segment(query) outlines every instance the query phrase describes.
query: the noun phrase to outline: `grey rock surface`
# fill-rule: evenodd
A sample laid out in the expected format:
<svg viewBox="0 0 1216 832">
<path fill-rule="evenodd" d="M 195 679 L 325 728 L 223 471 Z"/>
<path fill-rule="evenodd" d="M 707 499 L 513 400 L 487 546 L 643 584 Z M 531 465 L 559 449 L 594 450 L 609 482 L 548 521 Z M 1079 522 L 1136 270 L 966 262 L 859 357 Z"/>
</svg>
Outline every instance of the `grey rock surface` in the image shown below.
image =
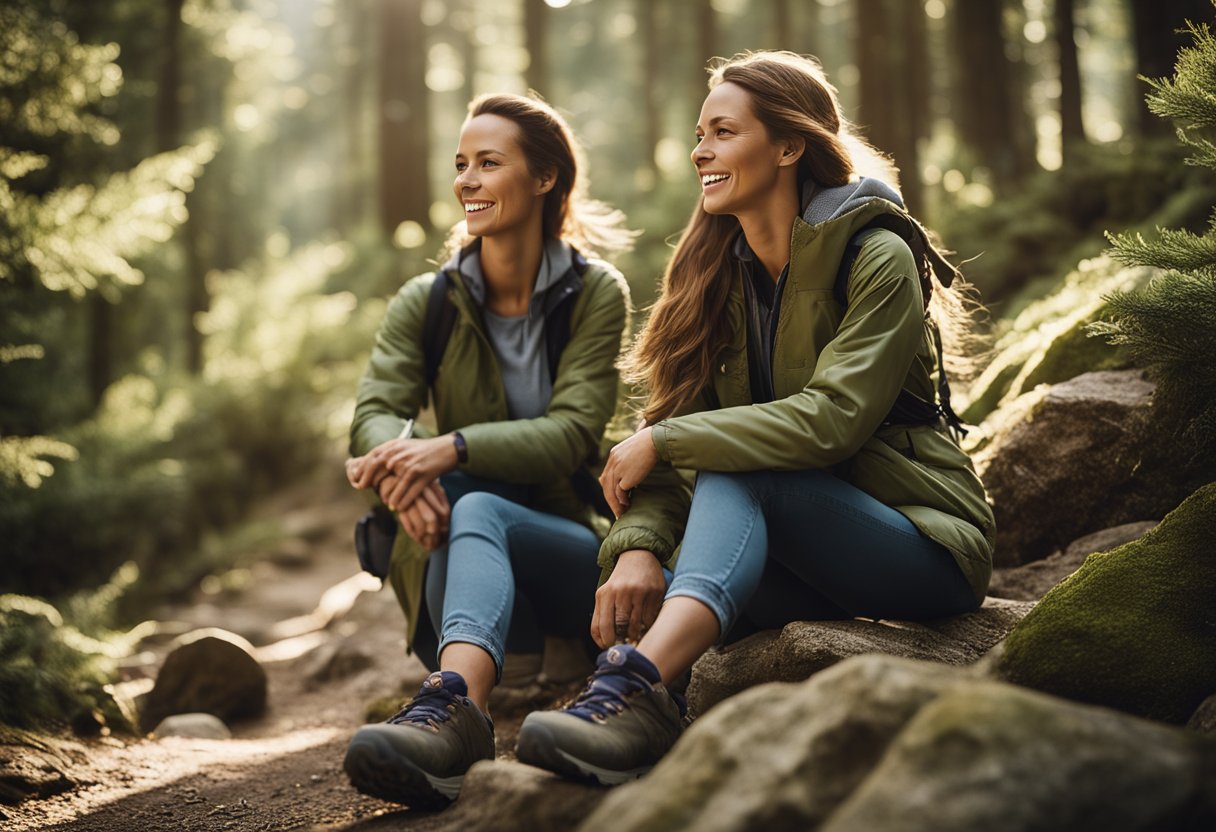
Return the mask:
<svg viewBox="0 0 1216 832">
<path fill-rule="evenodd" d="M 869 829 L 909 832 L 1013 832 L 1017 830 L 1097 830 L 1127 832 L 1216 828 L 1216 789 L 1206 775 L 1216 761 L 1216 744 L 1206 743 L 1181 730 L 1096 707 L 1077 704 L 1007 684 L 977 680 L 945 692 L 928 704 L 904 727 L 879 764 L 821 828 L 822 832 Z"/>
<path fill-rule="evenodd" d="M 750 687 L 773 681 L 800 681 L 850 656 L 877 653 L 962 666 L 976 661 L 1005 636 L 1033 607 L 1032 603 L 988 598 L 983 607 L 975 612 L 927 623 L 859 620 L 792 622 L 779 631 L 764 631 L 721 649 L 708 651 L 694 666 L 687 694 L 690 710 L 696 715 L 703 714 L 719 702 Z"/>
<path fill-rule="evenodd" d="M 1187 728 L 1209 737 L 1216 739 L 1216 694 L 1212 694 L 1201 703 L 1187 723 Z"/>
<path fill-rule="evenodd" d="M 465 832 L 532 832 L 536 830 L 552 830 L 573 829 L 609 794 L 605 789 L 570 782 L 543 770 L 514 761 L 495 760 L 476 763 L 466 776 L 458 799 L 442 813 L 443 828 Z"/>
<path fill-rule="evenodd" d="M 997 529 L 995 566 L 1009 567 L 1042 559 L 1085 534 L 1122 524 L 1165 515 L 1209 478 L 1204 470 L 1183 458 L 1177 445 L 1152 427 L 1150 409 L 1154 387 L 1137 370 L 1086 373 L 1062 384 L 1035 389 L 999 409 L 984 422 L 973 459 L 993 501 Z"/>
<path fill-rule="evenodd" d="M 1140 537 L 1157 525 L 1157 521 L 1140 521 L 1104 529 L 1076 540 L 1065 549 L 1054 553 L 1043 560 L 1033 562 L 1020 566 L 995 570 L 988 591 L 989 596 L 1011 599 L 1037 601 L 1055 586 L 1078 569 L 1089 554 L 1109 550 Z"/>
<path fill-rule="evenodd" d="M 872 655 L 852 658 L 800 684 L 767 684 L 735 696 L 692 724 L 674 748 L 645 779 L 614 789 L 582 827 L 580 832 L 634 832 L 682 829 L 717 832 L 763 829 L 811 829 L 823 820 L 846 798 L 880 760 L 889 742 L 923 705 L 947 689 L 967 680 L 964 671 L 945 665 Z"/>
</svg>

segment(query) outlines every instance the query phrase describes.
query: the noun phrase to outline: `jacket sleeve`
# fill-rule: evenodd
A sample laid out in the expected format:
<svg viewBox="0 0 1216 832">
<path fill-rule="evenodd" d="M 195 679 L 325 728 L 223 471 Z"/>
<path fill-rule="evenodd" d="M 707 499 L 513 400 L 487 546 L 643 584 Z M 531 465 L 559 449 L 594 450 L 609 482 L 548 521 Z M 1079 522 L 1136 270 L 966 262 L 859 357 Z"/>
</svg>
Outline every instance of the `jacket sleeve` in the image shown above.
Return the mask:
<svg viewBox="0 0 1216 832">
<path fill-rule="evenodd" d="M 616 364 L 629 323 L 629 291 L 621 274 L 597 264 L 595 275 L 589 270 L 583 292 L 587 293 L 584 310 L 571 321 L 571 336 L 561 356 L 547 412 L 538 418 L 477 423 L 460 429 L 468 447 L 468 461 L 461 468 L 472 475 L 516 483 L 544 483 L 569 476 L 598 451 L 600 438 L 615 409 L 620 379 Z"/>
<path fill-rule="evenodd" d="M 829 467 L 854 455 L 875 432 L 898 396 L 925 331 L 919 280 L 911 252 L 886 231 L 866 238 L 849 278 L 849 303 L 835 337 L 821 350 L 812 377 L 803 390 L 781 400 L 693 414 L 665 420 L 655 426 L 655 444 L 660 456 L 678 467 L 717 471 L 792 470 Z"/>
<path fill-rule="evenodd" d="M 598 561 L 606 576 L 615 566 L 617 560 L 623 552 L 635 549 L 650 550 L 669 570 L 674 570 L 678 546 L 682 539 L 688 517 L 695 477 L 694 472 L 675 468 L 670 462 L 661 460 L 642 483 L 633 490 L 629 507 L 613 524 L 609 533 L 601 545 Z M 707 398 L 702 394 L 680 409 L 684 413 L 704 411 L 708 406 Z"/>
<path fill-rule="evenodd" d="M 385 317 L 377 333 L 368 366 L 359 384 L 350 434 L 350 453 L 356 456 L 365 454 L 377 446 L 398 436 L 407 418 L 416 418 L 427 402 L 427 390 L 421 341 L 425 309 L 433 278 L 425 275 L 409 280 L 389 303 Z M 424 436 L 425 431 L 416 426 L 415 435 Z"/>
</svg>

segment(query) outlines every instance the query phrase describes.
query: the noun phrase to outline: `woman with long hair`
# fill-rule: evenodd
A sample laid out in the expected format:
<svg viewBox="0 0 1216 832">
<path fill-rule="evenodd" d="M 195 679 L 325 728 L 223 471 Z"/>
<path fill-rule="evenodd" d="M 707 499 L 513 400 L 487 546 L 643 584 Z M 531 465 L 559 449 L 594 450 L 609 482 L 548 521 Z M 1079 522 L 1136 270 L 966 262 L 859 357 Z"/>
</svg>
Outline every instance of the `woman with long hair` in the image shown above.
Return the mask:
<svg viewBox="0 0 1216 832">
<path fill-rule="evenodd" d="M 623 367 L 647 392 L 643 427 L 612 450 L 601 478 L 602 491 L 618 518 L 601 549 L 601 564 L 610 574 L 597 592 L 592 634 L 603 649 L 595 675 L 579 698 L 565 710 L 529 714 L 518 740 L 519 759 L 574 777 L 614 783 L 645 773 L 679 737 L 683 709 L 666 688 L 713 644 L 803 619 L 880 618 L 927 619 L 970 611 L 983 600 L 990 575 L 994 525 L 983 487 L 953 435 L 960 428 L 949 405 L 938 322 L 958 321 L 958 277 L 903 208 L 890 164 L 852 132 L 818 63 L 789 52 L 761 52 L 737 56 L 713 69 L 691 156 L 703 192 L 665 273 L 661 295 Z M 697 473 L 692 493 L 678 488 L 677 468 Z M 664 566 L 675 570 L 668 588 Z"/>
<path fill-rule="evenodd" d="M 598 456 L 600 439 L 617 403 L 619 375 L 616 365 L 628 326 L 629 293 L 621 274 L 594 254 L 627 248 L 632 239 L 620 214 L 585 198 L 572 131 L 559 114 L 540 100 L 512 95 L 489 95 L 472 101 L 456 148 L 453 190 L 466 218 L 453 232 L 449 259 L 439 271 L 408 280 L 389 305 L 357 396 L 346 475 L 355 488 L 372 490 L 401 524 L 388 575 L 406 616 L 408 639 L 414 642 L 426 606 L 438 641 L 420 656 L 434 670 L 413 700 L 385 723 L 361 727 L 349 745 L 344 767 L 356 789 L 375 796 L 413 806 L 440 807 L 456 796 L 469 766 L 496 753 L 488 697 L 501 675 L 509 636 L 585 636 L 593 607 L 602 526 L 594 506 L 599 490 L 585 467 Z M 428 437 L 415 421 L 430 397 L 439 434 Z"/>
</svg>

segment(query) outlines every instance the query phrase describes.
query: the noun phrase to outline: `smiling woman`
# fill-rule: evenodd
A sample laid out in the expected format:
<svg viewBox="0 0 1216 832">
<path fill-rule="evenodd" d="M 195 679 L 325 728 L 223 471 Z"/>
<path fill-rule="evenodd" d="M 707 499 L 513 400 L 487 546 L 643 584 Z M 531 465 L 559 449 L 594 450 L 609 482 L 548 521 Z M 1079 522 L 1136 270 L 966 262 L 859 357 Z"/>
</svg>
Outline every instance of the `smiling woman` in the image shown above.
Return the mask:
<svg viewBox="0 0 1216 832">
<path fill-rule="evenodd" d="M 415 698 L 385 724 L 363 726 L 350 742 L 344 768 L 362 792 L 415 807 L 444 805 L 457 795 L 466 770 L 477 760 L 494 756 L 493 726 L 488 717 L 488 694 L 501 677 L 506 653 L 540 654 L 545 636 L 581 639 L 593 653 L 588 632 L 594 600 L 601 522 L 593 505 L 594 481 L 586 470 L 617 401 L 616 361 L 629 320 L 628 289 L 621 274 L 594 254 L 625 248 L 632 238 L 620 214 L 583 197 L 573 137 L 563 119 L 542 101 L 511 95 L 491 95 L 472 101 L 456 147 L 453 193 L 465 217 L 452 231 L 445 266 L 407 282 L 391 303 L 358 394 L 347 471 L 351 486 L 371 491 L 401 524 L 387 573 L 407 618 L 409 642 L 433 671 Z M 430 398 L 441 435 L 425 438 L 414 420 Z"/>
</svg>

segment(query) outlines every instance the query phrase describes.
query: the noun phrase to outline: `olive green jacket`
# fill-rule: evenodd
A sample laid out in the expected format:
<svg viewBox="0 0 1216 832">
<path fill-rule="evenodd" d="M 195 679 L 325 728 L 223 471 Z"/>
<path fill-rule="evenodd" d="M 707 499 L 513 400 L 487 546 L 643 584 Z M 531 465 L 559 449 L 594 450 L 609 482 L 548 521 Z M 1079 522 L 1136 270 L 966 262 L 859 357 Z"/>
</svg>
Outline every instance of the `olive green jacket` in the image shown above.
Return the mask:
<svg viewBox="0 0 1216 832">
<path fill-rule="evenodd" d="M 459 430 L 467 443 L 467 461 L 459 467 L 472 476 L 532 486 L 530 506 L 583 523 L 603 533 L 604 522 L 574 492 L 569 478 L 581 466 L 597 459 L 602 434 L 616 407 L 619 377 L 615 365 L 629 327 L 629 289 L 619 271 L 603 261 L 591 260 L 582 276 L 571 271 L 548 291 L 579 291 L 570 319 L 570 338 L 560 358 L 548 408 L 541 418 L 511 420 L 496 355 L 481 322 L 477 307 L 453 261 L 445 266 L 457 315 L 432 391 L 426 388 L 422 335 L 434 272 L 409 280 L 390 302 L 377 336 L 367 370 L 361 380 L 350 435 L 350 452 L 357 457 L 398 436 L 406 419 L 417 417 L 430 398 L 439 434 Z M 390 567 L 390 580 L 406 615 L 410 643 L 416 631 L 427 552 L 407 535 L 398 533 Z M 428 436 L 428 430 L 417 428 L 415 436 Z"/>
<path fill-rule="evenodd" d="M 844 212 L 816 225 L 798 217 L 793 226 L 789 269 L 781 299 L 772 362 L 774 401 L 753 405 L 749 381 L 742 273 L 736 274 L 726 310 L 733 335 L 715 360 L 711 387 L 673 417 L 657 422 L 651 434 L 661 462 L 632 496 L 630 508 L 619 518 L 601 547 L 600 564 L 607 575 L 622 551 L 639 548 L 651 551 L 673 569 L 692 494 L 687 479 L 681 481 L 679 469 L 726 471 L 826 469 L 905 515 L 926 535 L 951 551 L 979 600 L 984 597 L 990 576 L 995 525 L 984 489 L 967 456 L 948 433 L 931 425 L 882 425 L 901 388 L 934 402 L 935 348 L 925 315 L 917 269 L 910 249 L 898 235 L 886 230 L 867 231 L 849 277 L 847 309 L 842 310 L 832 295 L 837 266 L 851 237 L 878 215 L 902 210 L 888 199 L 866 198 L 842 205 Z"/>
</svg>

